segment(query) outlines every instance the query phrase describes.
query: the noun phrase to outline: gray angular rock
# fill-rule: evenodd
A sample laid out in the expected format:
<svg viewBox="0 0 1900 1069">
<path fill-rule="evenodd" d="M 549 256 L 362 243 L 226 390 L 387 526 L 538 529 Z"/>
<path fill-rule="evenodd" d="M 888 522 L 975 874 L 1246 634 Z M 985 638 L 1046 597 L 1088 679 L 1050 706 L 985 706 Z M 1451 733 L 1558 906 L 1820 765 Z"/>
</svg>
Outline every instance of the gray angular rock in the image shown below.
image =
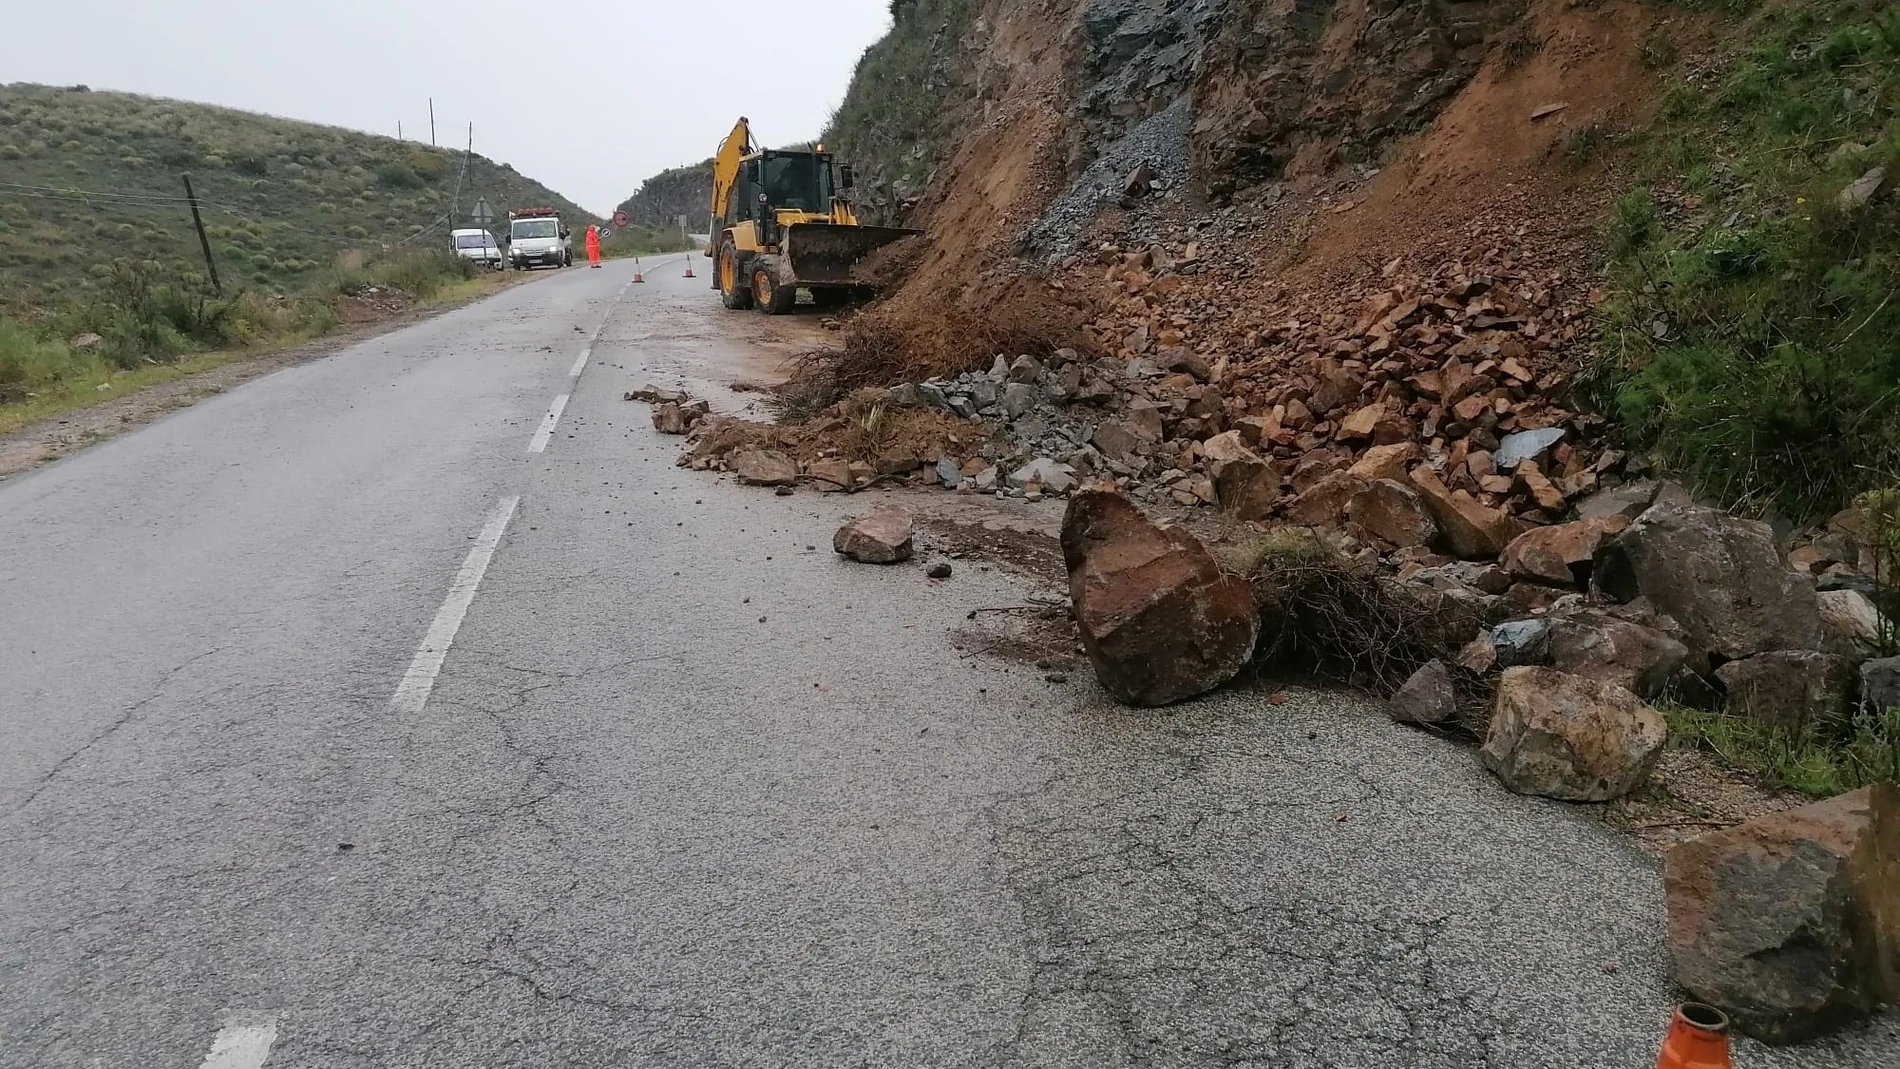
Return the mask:
<svg viewBox="0 0 1900 1069">
<path fill-rule="evenodd" d="M 1858 699 L 1861 707 L 1873 710 L 1900 709 L 1900 657 L 1888 657 L 1869 660 L 1860 665 L 1858 672 L 1859 680 Z"/>
<path fill-rule="evenodd" d="M 1666 742 L 1667 728 L 1662 716 L 1621 687 L 1542 667 L 1506 668 L 1498 683 L 1480 759 L 1513 792 L 1572 801 L 1607 801 L 1630 793 L 1646 779 Z"/>
<path fill-rule="evenodd" d="M 1711 833 L 1672 848 L 1665 858 L 1664 886 L 1668 920 L 1667 940 L 1677 981 L 1698 999 L 1726 1011 L 1737 1030 L 1773 1044 L 1808 1040 L 1900 1001 L 1900 788 L 1884 783 Z"/>
<path fill-rule="evenodd" d="M 1875 656 L 1885 644 L 1887 625 L 1871 598 L 1859 591 L 1850 589 L 1833 589 L 1817 593 L 1825 648 L 1830 652 L 1857 659 L 1863 659 Z"/>
<path fill-rule="evenodd" d="M 1020 418 L 1032 410 L 1037 403 L 1038 391 L 1033 385 L 1017 382 L 1011 382 L 1004 387 L 1000 403 L 1007 418 L 1013 421 Z"/>
<path fill-rule="evenodd" d="M 1548 641 L 1549 664 L 1553 668 L 1587 678 L 1624 687 L 1647 701 L 1662 695 L 1685 669 L 1690 655 L 1686 646 L 1658 630 L 1623 620 L 1593 615 L 1579 615 L 1552 621 Z"/>
<path fill-rule="evenodd" d="M 1047 457 L 1038 457 L 1011 473 L 1008 479 L 1010 486 L 1021 489 L 1033 483 L 1040 485 L 1045 492 L 1055 494 L 1065 493 L 1077 485 L 1073 468 Z"/>
<path fill-rule="evenodd" d="M 939 460 L 935 467 L 936 478 L 943 487 L 950 489 L 955 489 L 964 481 L 960 466 L 954 459 L 944 458 Z"/>
<path fill-rule="evenodd" d="M 1648 509 L 1631 527 L 1600 545 L 1594 563 L 1593 588 L 1616 602 L 1629 602 L 1640 595 L 1683 627 L 1686 643 L 1697 656 L 1729 661 L 1769 650 L 1820 649 L 1822 642 L 1819 608 L 1812 581 L 1793 574 L 1784 565 L 1768 525 L 1692 504 L 1665 502 Z"/>
<path fill-rule="evenodd" d="M 1043 364 L 1032 356 L 1025 354 L 1017 357 L 1007 368 L 1007 380 L 1013 383 L 1034 383 L 1043 372 Z"/>
<path fill-rule="evenodd" d="M 1844 726 L 1851 712 L 1856 676 L 1854 663 L 1846 657 L 1810 650 L 1770 651 L 1723 664 L 1714 674 L 1726 691 L 1724 709 L 1731 715 L 1745 717 L 1792 736 L 1810 727 L 1830 730 Z"/>
<path fill-rule="evenodd" d="M 1387 711 L 1395 722 L 1425 725 L 1442 725 L 1455 719 L 1458 711 L 1456 690 L 1450 670 L 1441 660 L 1433 659 L 1413 673 L 1387 703 Z"/>
<path fill-rule="evenodd" d="M 1490 640 L 1496 652 L 1496 666 L 1502 668 L 1544 664 L 1548 658 L 1548 640 L 1552 624 L 1548 619 L 1527 619 L 1501 622 L 1490 630 Z"/>
<path fill-rule="evenodd" d="M 1501 471 L 1513 471 L 1524 461 L 1534 459 L 1559 442 L 1565 435 L 1564 428 L 1544 428 L 1511 434 L 1501 440 L 1493 458 L 1494 466 Z"/>
</svg>

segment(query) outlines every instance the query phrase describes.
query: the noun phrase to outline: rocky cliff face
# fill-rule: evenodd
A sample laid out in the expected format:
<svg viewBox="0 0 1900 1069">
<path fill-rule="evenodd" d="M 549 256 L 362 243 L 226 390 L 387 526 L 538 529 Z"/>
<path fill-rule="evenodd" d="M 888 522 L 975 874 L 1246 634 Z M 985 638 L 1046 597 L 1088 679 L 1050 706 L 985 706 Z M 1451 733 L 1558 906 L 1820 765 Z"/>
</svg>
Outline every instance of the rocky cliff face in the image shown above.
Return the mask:
<svg viewBox="0 0 1900 1069">
<path fill-rule="evenodd" d="M 709 210 L 712 187 L 710 159 L 704 163 L 668 170 L 647 179 L 633 195 L 619 205 L 617 211 L 625 211 L 636 224 L 669 227 L 676 226 L 679 216 L 686 216 L 695 231 L 704 227 Z"/>
</svg>

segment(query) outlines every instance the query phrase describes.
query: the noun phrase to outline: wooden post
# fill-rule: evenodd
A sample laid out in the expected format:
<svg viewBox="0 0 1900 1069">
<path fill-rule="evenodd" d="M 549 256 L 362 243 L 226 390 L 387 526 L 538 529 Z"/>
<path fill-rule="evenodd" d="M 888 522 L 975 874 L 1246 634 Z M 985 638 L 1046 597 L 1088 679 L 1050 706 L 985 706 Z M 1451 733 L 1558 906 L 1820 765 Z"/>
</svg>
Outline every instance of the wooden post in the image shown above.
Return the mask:
<svg viewBox="0 0 1900 1069">
<path fill-rule="evenodd" d="M 222 297 L 222 286 L 205 229 L 202 222 L 198 200 L 195 195 L 189 174 L 182 175 L 184 187 L 190 206 L 193 222 L 200 241 L 203 254 L 215 292 Z"/>
<path fill-rule="evenodd" d="M 431 141 L 432 147 L 436 146 L 436 135 L 435 116 L 433 108 L 433 100 L 431 96 L 428 101 L 430 121 Z"/>
</svg>

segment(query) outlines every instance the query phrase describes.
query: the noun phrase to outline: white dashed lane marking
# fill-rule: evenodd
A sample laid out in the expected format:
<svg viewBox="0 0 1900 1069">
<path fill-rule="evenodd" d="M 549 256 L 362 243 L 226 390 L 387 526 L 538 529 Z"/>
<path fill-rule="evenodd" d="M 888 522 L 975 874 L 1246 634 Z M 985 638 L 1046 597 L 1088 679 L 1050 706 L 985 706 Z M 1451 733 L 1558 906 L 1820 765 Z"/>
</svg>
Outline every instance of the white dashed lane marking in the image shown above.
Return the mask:
<svg viewBox="0 0 1900 1069">
<path fill-rule="evenodd" d="M 540 453 L 545 450 L 569 399 L 569 394 L 556 397 L 529 445 L 528 453 Z"/>
<path fill-rule="evenodd" d="M 500 502 L 483 528 L 453 581 L 447 596 L 391 701 L 391 708 L 398 713 L 418 714 L 425 706 L 449 650 L 520 499 L 514 495 Z"/>
</svg>

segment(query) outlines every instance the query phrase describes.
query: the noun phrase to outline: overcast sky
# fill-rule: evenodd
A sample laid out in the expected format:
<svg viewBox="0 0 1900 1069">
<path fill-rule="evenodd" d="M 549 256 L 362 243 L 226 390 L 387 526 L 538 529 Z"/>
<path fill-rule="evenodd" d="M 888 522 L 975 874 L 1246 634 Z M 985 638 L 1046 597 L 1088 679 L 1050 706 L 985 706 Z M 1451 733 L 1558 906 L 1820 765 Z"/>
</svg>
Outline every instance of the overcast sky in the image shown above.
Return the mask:
<svg viewBox="0 0 1900 1069">
<path fill-rule="evenodd" d="M 815 137 L 842 96 L 857 58 L 889 25 L 888 0 L 419 0 L 31 0 L 8 6 L 0 82 L 75 83 L 211 103 L 387 134 L 428 139 L 428 97 L 434 96 L 438 140 L 460 146 L 472 121 L 477 152 L 516 167 L 595 212 L 606 213 L 654 172 L 709 157 L 739 115 L 749 116 L 760 141 L 771 146 Z"/>
</svg>

